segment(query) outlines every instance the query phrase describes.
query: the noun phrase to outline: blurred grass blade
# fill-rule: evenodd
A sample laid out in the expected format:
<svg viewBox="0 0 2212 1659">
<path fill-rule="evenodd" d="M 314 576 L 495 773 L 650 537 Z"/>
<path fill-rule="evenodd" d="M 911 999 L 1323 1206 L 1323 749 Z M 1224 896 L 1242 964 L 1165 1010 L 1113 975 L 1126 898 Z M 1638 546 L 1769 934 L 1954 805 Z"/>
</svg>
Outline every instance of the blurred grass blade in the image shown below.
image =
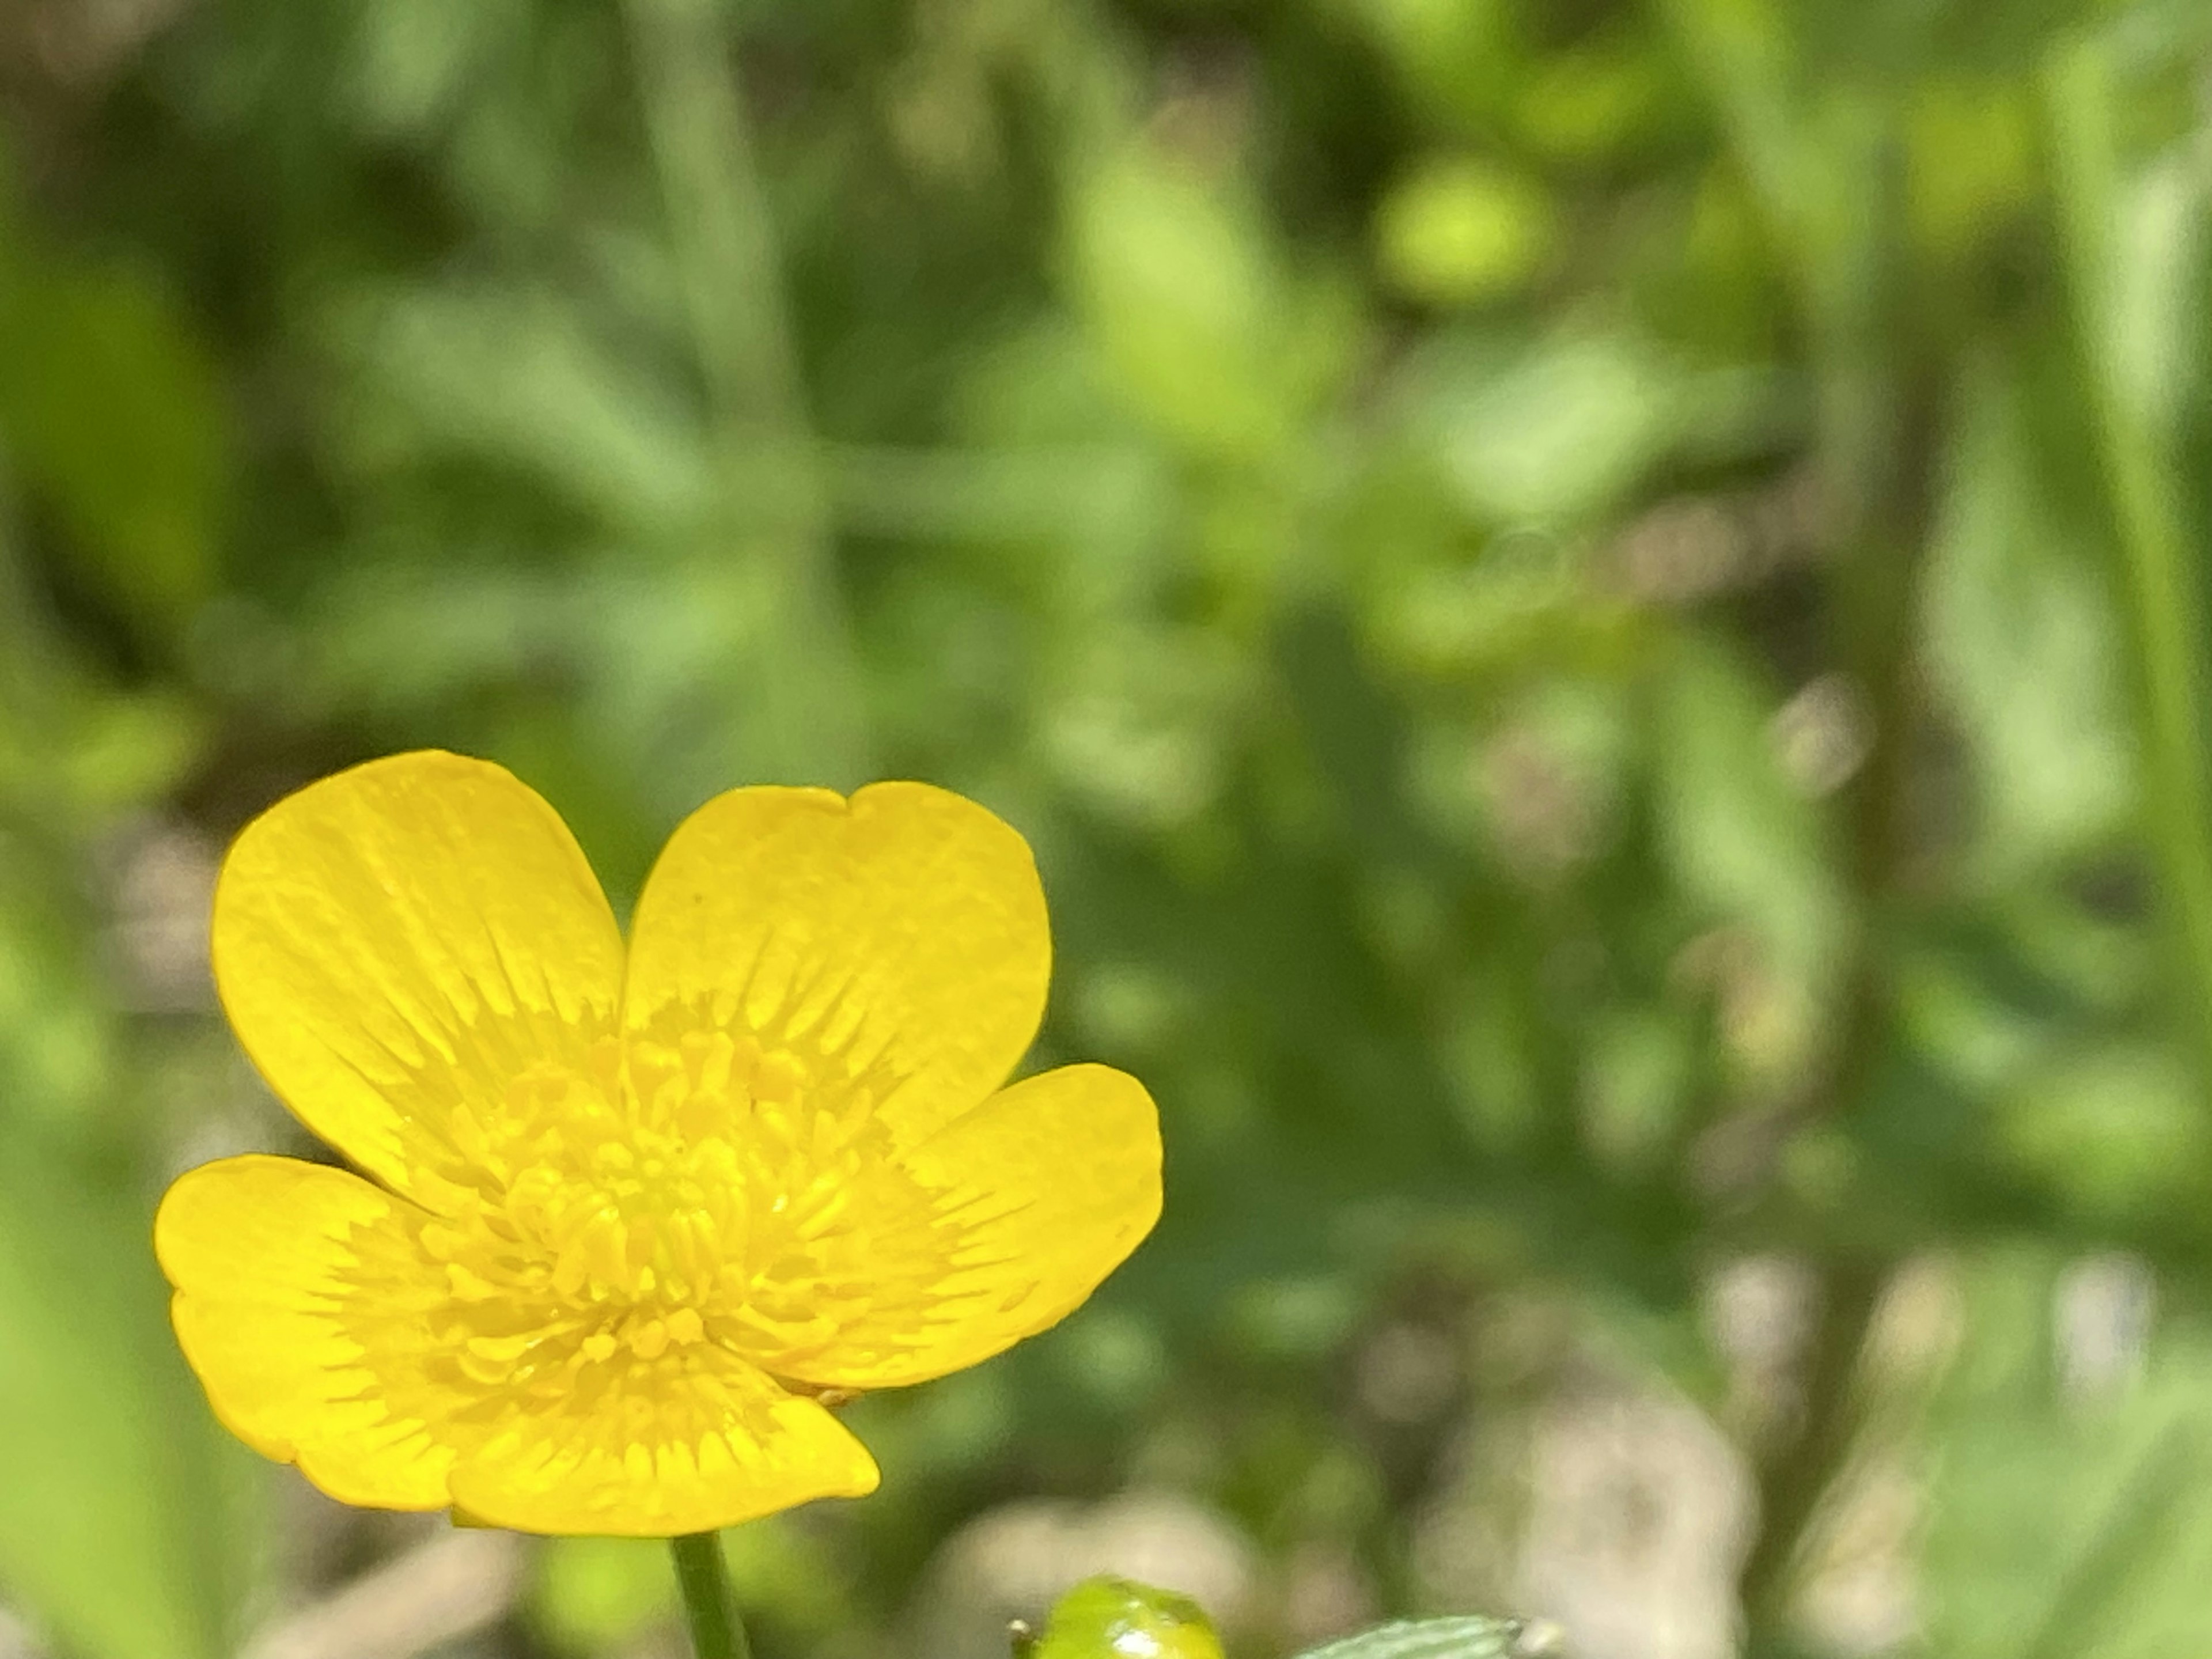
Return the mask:
<svg viewBox="0 0 2212 1659">
<path fill-rule="evenodd" d="M 2176 327 L 2190 309 L 2173 291 L 2193 279 L 2202 198 L 2181 212 L 2160 212 L 2145 179 L 2130 175 L 2120 152 L 2121 89 L 2107 46 L 2092 40 L 2063 56 L 2046 86 L 2055 172 L 2079 341 L 2121 549 L 2128 622 L 2139 670 L 2140 712 L 2151 842 L 2177 946 L 2176 983 L 2189 1005 L 2181 1012 L 2212 1075 L 2212 750 L 2208 750 L 2204 545 L 2192 535 L 2177 466 L 2169 401 L 2158 371 L 2178 358 L 2185 340 L 2141 336 L 2164 319 Z"/>
<path fill-rule="evenodd" d="M 2063 444 L 2088 424 L 2038 422 L 2030 377 L 2010 361 L 1992 356 L 1976 362 L 1961 385 L 1945 489 L 1923 580 L 1922 605 L 1930 679 L 1959 730 L 1984 805 L 1974 859 L 1987 879 L 1998 882 L 2063 868 L 2066 860 L 2093 854 L 2131 828 L 2139 791 L 2118 605 L 2101 563 L 2104 543 L 2069 496 Z"/>
<path fill-rule="evenodd" d="M 2151 1659 L 2202 1650 L 2206 1573 L 2212 1569 L 2212 1497 L 2203 1479 L 2212 1438 L 2212 1349 L 2194 1322 L 2117 1345 L 2103 1371 L 2078 1347 L 2062 1370 L 2049 1365 L 2052 1352 L 2069 1352 L 2064 1328 L 2100 1301 L 2108 1319 L 2134 1292 L 2110 1258 L 2091 1273 L 2032 1248 L 1984 1255 L 1965 1265 L 1960 1280 L 1962 1347 L 1930 1405 L 1929 1426 L 1943 1452 L 1930 1468 L 1923 1558 L 1928 1651 L 1952 1659 Z"/>
<path fill-rule="evenodd" d="M 714 0 L 630 0 L 624 12 L 651 156 L 660 183 L 665 227 L 687 304 L 695 367 L 710 397 L 722 487 L 697 535 L 702 546 L 693 574 L 761 619 L 739 653 L 749 659 L 734 689 L 757 733 L 750 769 L 758 774 L 855 784 L 867 774 L 862 692 L 836 569 L 823 462 L 806 410 L 775 231 L 738 77 L 726 8 Z"/>
<path fill-rule="evenodd" d="M 224 1558 L 243 1540 L 222 1500 L 221 1451 L 170 1347 L 141 1213 L 126 1200 L 93 1188 L 81 1171 L 30 1158 L 20 1141 L 9 1148 L 11 1170 L 0 1188 L 0 1580 L 82 1659 L 216 1659 L 227 1650 L 227 1601 L 237 1564 Z"/>
<path fill-rule="evenodd" d="M 2202 1423 L 2174 1423 L 2144 1449 L 2115 1504 L 2100 1517 L 2096 1534 L 2063 1577 L 2038 1636 L 2024 1651 L 2024 1659 L 2075 1659 L 2100 1651 L 2100 1633 L 2109 1636 L 2124 1625 L 2138 1571 L 2157 1559 L 2204 1473 L 2205 1440 Z"/>
<path fill-rule="evenodd" d="M 772 223 L 758 174 L 724 22 L 726 9 L 712 0 L 629 0 L 626 10 L 653 157 L 659 173 L 699 362 L 723 416 L 742 428 L 781 436 L 793 436 L 800 391 Z"/>
</svg>

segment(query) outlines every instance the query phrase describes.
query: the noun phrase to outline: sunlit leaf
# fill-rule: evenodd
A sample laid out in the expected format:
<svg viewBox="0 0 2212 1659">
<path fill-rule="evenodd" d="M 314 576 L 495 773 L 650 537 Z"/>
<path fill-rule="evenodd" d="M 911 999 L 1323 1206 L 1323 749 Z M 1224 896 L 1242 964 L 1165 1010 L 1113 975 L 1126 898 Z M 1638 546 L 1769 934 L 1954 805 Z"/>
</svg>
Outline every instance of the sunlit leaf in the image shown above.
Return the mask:
<svg viewBox="0 0 2212 1659">
<path fill-rule="evenodd" d="M 1972 380 L 1950 472 L 1950 493 L 1932 553 L 1926 588 L 1931 659 L 1968 740 L 1987 806 L 1982 858 L 1993 867 L 2016 872 L 2085 850 L 2118 826 L 2134 803 L 2136 754 L 2125 723 L 2127 690 L 2118 620 L 2097 548 L 2056 488 L 2070 458 L 2052 455 L 2029 421 L 2022 387 L 1988 371 Z"/>
<path fill-rule="evenodd" d="M 2212 1569 L 2212 1416 L 2207 1413 L 2212 1356 L 2199 1332 L 2179 1329 L 2159 1338 L 2148 1325 L 2143 1279 L 2108 1261 L 2100 1274 L 2057 1276 L 2048 1261 L 2025 1254 L 1972 1263 L 1966 1279 L 1964 1346 L 1940 1404 L 1925 1552 L 1931 1649 L 1962 1659 L 2006 1659 L 2024 1653 L 2079 1659 L 2148 1659 L 2189 1650 L 2203 1638 L 2204 1575 Z"/>
<path fill-rule="evenodd" d="M 232 1506 L 225 1452 L 168 1339 L 163 1312 L 166 1297 L 144 1242 L 149 1223 L 143 1206 L 90 1182 L 82 1170 L 27 1157 L 19 1140 L 0 1189 L 0 1414 L 8 1429 L 0 1459 L 0 1583 L 88 1659 L 212 1659 L 234 1651 L 228 1621 L 245 1535 Z"/>
<path fill-rule="evenodd" d="M 1524 1626 L 1474 1616 L 1394 1623 L 1307 1652 L 1301 1659 L 1516 1659 L 1516 1656 L 1534 1650 L 1522 1646 Z"/>
</svg>

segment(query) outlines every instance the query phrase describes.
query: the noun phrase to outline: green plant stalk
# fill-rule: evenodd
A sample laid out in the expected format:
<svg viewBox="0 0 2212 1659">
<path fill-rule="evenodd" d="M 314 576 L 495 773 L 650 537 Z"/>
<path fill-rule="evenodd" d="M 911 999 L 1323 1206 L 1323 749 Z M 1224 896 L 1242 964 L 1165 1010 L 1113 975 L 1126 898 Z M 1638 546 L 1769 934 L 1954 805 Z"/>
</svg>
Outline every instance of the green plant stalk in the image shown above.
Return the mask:
<svg viewBox="0 0 2212 1659">
<path fill-rule="evenodd" d="M 1866 700 L 1872 741 L 1844 801 L 1853 889 L 1871 937 L 1860 939 L 1838 990 L 1838 1025 L 1825 1075 L 1794 1115 L 1805 1123 L 1848 1115 L 1863 1095 L 1887 1010 L 1882 949 L 1903 854 L 1902 809 L 1916 704 L 1912 647 L 1917 568 L 1931 514 L 1934 394 L 1931 365 L 1921 359 L 1905 224 L 1903 143 L 1897 106 L 1880 96 L 1836 87 L 1813 99 L 1800 87 L 1784 8 L 1705 0 L 1668 0 L 1663 14 L 1706 70 L 1707 89 L 1775 236 L 1797 256 L 1792 275 L 1813 328 L 1820 391 L 1819 451 L 1833 520 L 1829 585 L 1838 657 Z M 1759 1529 L 1738 1577 L 1748 1653 L 1784 1652 L 1796 1568 L 1831 1492 L 1849 1466 L 1865 1419 L 1859 1364 L 1890 1263 L 1831 1246 L 1820 1252 L 1820 1316 L 1804 1358 L 1802 1409 L 1795 1424 L 1757 1457 Z M 1768 1200 L 1787 1212 L 1785 1194 Z"/>
<path fill-rule="evenodd" d="M 691 356 L 707 399 L 723 480 L 714 519 L 699 527 L 698 567 L 702 580 L 733 592 L 735 608 L 768 612 L 753 648 L 760 670 L 743 691 L 775 735 L 782 769 L 855 783 L 869 775 L 859 671 L 835 570 L 834 526 L 820 445 L 808 413 L 773 216 L 733 57 L 726 9 L 714 0 L 627 0 L 624 13 L 641 114 L 662 200 L 668 242 L 684 300 Z"/>
<path fill-rule="evenodd" d="M 2133 638 L 2148 832 L 2185 1007 L 2181 1012 L 2207 1077 L 2212 1077 L 2212 763 L 2208 763 L 2205 668 L 2199 646 L 2205 623 L 2202 576 L 2175 471 L 2170 436 L 2158 411 L 2128 381 L 2113 344 L 2121 176 L 2114 113 L 2117 98 L 2107 49 L 2093 41 L 2066 53 L 2045 80 L 2050 141 L 2079 341 L 2090 387 L 2121 559 L 2126 618 Z"/>
<path fill-rule="evenodd" d="M 756 438 L 804 442 L 808 435 L 774 227 L 754 151 L 750 127 L 732 64 L 723 10 L 709 0 L 629 0 L 627 14 L 648 143 L 659 181 L 699 369 L 713 396 L 719 417 Z"/>
<path fill-rule="evenodd" d="M 750 1652 L 716 1532 L 678 1536 L 670 1541 L 694 1650 L 698 1659 L 750 1659 Z"/>
<path fill-rule="evenodd" d="M 1739 1593 L 1753 1654 L 1771 1651 L 1786 1627 L 1796 1560 L 1830 1489 L 1848 1463 L 1861 1421 L 1857 1363 L 1878 1304 L 1884 1273 L 1877 1263 L 1852 1263 L 1830 1268 L 1822 1287 L 1823 1306 L 1804 1361 L 1804 1412 L 1795 1432 L 1762 1457 L 1757 1476 L 1760 1509 L 1758 1534 L 1739 1576 Z"/>
</svg>

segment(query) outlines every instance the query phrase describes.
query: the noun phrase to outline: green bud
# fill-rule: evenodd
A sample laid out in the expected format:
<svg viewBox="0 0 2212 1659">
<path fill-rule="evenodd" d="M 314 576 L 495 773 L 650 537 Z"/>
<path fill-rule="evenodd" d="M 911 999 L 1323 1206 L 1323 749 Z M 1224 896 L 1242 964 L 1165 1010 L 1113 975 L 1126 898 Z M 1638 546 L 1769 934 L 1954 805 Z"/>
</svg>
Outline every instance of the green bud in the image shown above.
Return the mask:
<svg viewBox="0 0 2212 1659">
<path fill-rule="evenodd" d="M 1184 1596 L 1117 1577 L 1097 1577 L 1073 1587 L 1054 1607 L 1042 1632 L 1028 1650 L 1029 1659 L 1223 1659 L 1223 1649 L 1209 1620 L 1197 1604 Z"/>
</svg>

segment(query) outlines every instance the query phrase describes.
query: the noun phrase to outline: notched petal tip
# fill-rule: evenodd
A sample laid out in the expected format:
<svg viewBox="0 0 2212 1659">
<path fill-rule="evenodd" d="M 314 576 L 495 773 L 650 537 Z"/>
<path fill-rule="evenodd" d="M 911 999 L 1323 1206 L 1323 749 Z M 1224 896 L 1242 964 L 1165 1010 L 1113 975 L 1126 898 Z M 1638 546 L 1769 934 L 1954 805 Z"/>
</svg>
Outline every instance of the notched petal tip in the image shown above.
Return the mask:
<svg viewBox="0 0 2212 1659">
<path fill-rule="evenodd" d="M 848 799 L 823 790 L 762 787 L 730 791 L 698 809 L 675 831 L 648 878 L 632 921 L 623 1027 L 668 1042 L 700 1025 L 749 1037 L 849 1078 L 867 1072 L 880 1116 L 899 1139 L 917 1139 L 978 1103 L 1006 1078 L 1033 1038 L 1042 1013 L 1051 961 L 1043 890 L 1027 842 L 985 807 L 930 784 L 896 781 L 868 785 Z"/>
</svg>

